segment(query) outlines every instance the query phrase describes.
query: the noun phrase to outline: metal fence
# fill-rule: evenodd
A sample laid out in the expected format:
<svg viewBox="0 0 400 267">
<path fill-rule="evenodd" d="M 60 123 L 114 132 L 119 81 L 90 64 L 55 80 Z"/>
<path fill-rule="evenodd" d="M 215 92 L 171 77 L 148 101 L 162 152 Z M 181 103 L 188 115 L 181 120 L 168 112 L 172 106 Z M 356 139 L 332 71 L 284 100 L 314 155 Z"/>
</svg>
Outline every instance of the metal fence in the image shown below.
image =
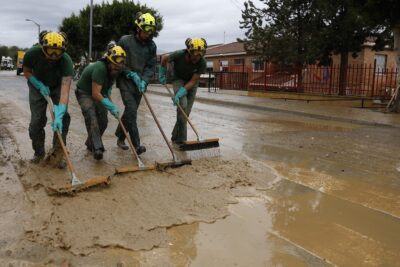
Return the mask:
<svg viewBox="0 0 400 267">
<path fill-rule="evenodd" d="M 239 68 L 232 68 L 228 71 L 209 73 L 209 86 L 215 90 L 220 89 L 263 91 L 279 91 L 294 92 L 323 95 L 339 95 L 339 91 L 340 65 L 334 65 L 328 66 L 308 65 L 299 70 L 292 67 L 288 66 L 269 68 L 259 71 L 255 71 L 241 67 Z M 397 69 L 387 69 L 378 68 L 374 65 L 356 64 L 358 65 L 349 65 L 347 71 L 347 82 L 342 94 L 348 96 L 371 97 L 390 98 L 394 91 L 396 85 Z"/>
<path fill-rule="evenodd" d="M 214 83 L 214 88 L 222 89 L 239 90 L 247 90 L 249 82 L 248 78 L 249 74 L 246 72 L 215 72 L 213 73 Z"/>
</svg>

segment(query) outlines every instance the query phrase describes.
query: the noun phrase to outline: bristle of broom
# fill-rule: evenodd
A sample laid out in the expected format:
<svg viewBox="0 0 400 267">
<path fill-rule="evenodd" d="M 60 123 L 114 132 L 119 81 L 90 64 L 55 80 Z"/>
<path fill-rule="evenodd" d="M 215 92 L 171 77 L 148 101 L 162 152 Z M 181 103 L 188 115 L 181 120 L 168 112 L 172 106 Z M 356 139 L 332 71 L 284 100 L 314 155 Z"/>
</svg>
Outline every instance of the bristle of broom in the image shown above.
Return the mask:
<svg viewBox="0 0 400 267">
<path fill-rule="evenodd" d="M 51 187 L 47 187 L 46 190 L 48 195 L 73 195 L 78 192 L 86 190 L 93 187 L 104 185 L 109 185 L 111 181 L 111 179 L 108 175 L 108 177 L 104 176 L 98 176 L 88 180 L 81 184 L 75 186 L 69 185 L 64 186 L 66 187 L 55 188 Z"/>
<path fill-rule="evenodd" d="M 217 138 L 213 138 L 215 139 L 208 139 L 201 141 L 184 141 L 183 144 L 180 145 L 179 148 L 182 151 L 186 151 L 199 150 L 212 148 L 219 147 L 219 139 Z"/>
<path fill-rule="evenodd" d="M 190 165 L 192 164 L 192 160 L 190 159 L 183 159 L 185 160 L 180 160 L 165 162 L 157 162 L 156 165 L 156 169 L 160 171 L 163 171 L 168 168 L 177 168 L 186 165 Z"/>
<path fill-rule="evenodd" d="M 219 147 L 215 147 L 213 148 L 198 150 L 185 151 L 187 157 L 193 160 L 196 160 L 204 158 L 208 158 L 219 157 L 220 155 L 220 149 Z"/>
<path fill-rule="evenodd" d="M 219 138 L 215 138 L 211 139 L 207 139 L 202 141 L 184 141 L 182 145 L 179 146 L 179 150 L 185 152 L 187 157 L 194 160 L 204 158 L 209 158 L 216 157 L 220 156 L 219 142 Z"/>
</svg>

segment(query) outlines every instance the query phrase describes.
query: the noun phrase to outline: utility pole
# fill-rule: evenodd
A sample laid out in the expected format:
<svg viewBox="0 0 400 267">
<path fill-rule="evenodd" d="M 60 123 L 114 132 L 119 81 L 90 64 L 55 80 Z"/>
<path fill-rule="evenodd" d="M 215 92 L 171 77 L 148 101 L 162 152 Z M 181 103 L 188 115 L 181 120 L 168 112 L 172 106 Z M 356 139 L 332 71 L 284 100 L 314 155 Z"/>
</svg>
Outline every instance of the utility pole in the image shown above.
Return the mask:
<svg viewBox="0 0 400 267">
<path fill-rule="evenodd" d="M 93 0 L 90 0 L 90 15 L 89 32 L 89 46 L 88 63 L 90 63 L 92 59 L 92 31 L 93 15 Z"/>
</svg>

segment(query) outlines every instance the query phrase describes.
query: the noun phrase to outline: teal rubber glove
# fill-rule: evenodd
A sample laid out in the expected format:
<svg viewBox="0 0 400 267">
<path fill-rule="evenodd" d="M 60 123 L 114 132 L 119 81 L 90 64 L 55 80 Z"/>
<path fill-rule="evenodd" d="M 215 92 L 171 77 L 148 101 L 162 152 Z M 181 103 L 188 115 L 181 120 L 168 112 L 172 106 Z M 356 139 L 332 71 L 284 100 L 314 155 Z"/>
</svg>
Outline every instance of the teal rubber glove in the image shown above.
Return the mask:
<svg viewBox="0 0 400 267">
<path fill-rule="evenodd" d="M 147 83 L 143 80 L 142 79 L 138 87 L 139 92 L 143 94 L 146 90 L 147 88 Z"/>
<path fill-rule="evenodd" d="M 107 98 L 103 98 L 103 100 L 101 102 L 105 108 L 107 108 L 114 117 L 117 118 L 119 117 L 119 111 L 118 107 L 114 104 Z"/>
<path fill-rule="evenodd" d="M 166 84 L 166 73 L 167 69 L 165 67 L 161 66 L 160 65 L 159 72 L 159 80 L 160 84 L 166 85 L 164 84 Z"/>
<path fill-rule="evenodd" d="M 141 82 L 141 78 L 140 77 L 136 72 L 131 71 L 129 72 L 128 72 L 126 76 L 127 78 L 132 80 L 139 89 L 139 87 Z"/>
<path fill-rule="evenodd" d="M 35 88 L 39 90 L 41 94 L 45 97 L 50 95 L 50 92 L 48 87 L 46 86 L 34 76 L 32 75 L 31 75 L 28 80 Z"/>
<path fill-rule="evenodd" d="M 178 102 L 179 103 L 180 98 L 182 98 L 182 97 L 187 95 L 187 90 L 183 86 L 181 87 L 180 87 L 176 94 L 172 98 L 172 99 L 175 106 Z"/>
<path fill-rule="evenodd" d="M 62 123 L 64 114 L 66 113 L 67 109 L 67 105 L 63 104 L 58 104 L 60 105 L 54 105 L 54 117 L 53 126 L 53 130 L 55 133 L 58 129 L 61 134 L 62 132 L 63 125 Z"/>
<path fill-rule="evenodd" d="M 112 87 L 108 88 L 108 89 L 106 93 L 107 97 L 109 98 L 111 95 L 112 91 Z"/>
</svg>

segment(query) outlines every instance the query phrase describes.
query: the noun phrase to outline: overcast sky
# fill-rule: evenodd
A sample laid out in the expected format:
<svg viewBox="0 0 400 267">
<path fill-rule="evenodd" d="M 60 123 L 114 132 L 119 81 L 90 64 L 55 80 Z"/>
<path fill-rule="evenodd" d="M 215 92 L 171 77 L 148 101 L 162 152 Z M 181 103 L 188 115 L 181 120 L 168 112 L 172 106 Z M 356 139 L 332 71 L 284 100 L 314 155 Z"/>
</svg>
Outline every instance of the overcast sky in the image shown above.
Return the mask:
<svg viewBox="0 0 400 267">
<path fill-rule="evenodd" d="M 184 42 L 187 37 L 192 37 L 197 36 L 206 38 L 209 44 L 223 43 L 225 34 L 225 43 L 236 41 L 236 37 L 244 37 L 244 31 L 239 28 L 239 21 L 241 18 L 241 10 L 243 7 L 244 0 L 204 0 L 200 1 L 182 0 L 142 0 L 141 3 L 158 10 L 164 18 L 164 28 L 155 40 L 159 50 L 164 51 L 169 51 L 184 48 Z M 77 13 L 85 6 L 90 4 L 90 0 L 70 0 L 66 1 L 48 0 L 35 1 L 29 0 L 18 0 L 10 1 L 0 0 L 1 4 L 0 13 L 0 45 L 5 45 L 9 46 L 16 45 L 20 47 L 29 47 L 36 42 L 38 31 L 37 25 L 24 19 L 31 19 L 40 24 L 42 30 L 57 30 L 63 18 L 70 16 L 73 12 Z M 103 0 L 93 0 L 94 4 L 100 4 Z"/>
</svg>

